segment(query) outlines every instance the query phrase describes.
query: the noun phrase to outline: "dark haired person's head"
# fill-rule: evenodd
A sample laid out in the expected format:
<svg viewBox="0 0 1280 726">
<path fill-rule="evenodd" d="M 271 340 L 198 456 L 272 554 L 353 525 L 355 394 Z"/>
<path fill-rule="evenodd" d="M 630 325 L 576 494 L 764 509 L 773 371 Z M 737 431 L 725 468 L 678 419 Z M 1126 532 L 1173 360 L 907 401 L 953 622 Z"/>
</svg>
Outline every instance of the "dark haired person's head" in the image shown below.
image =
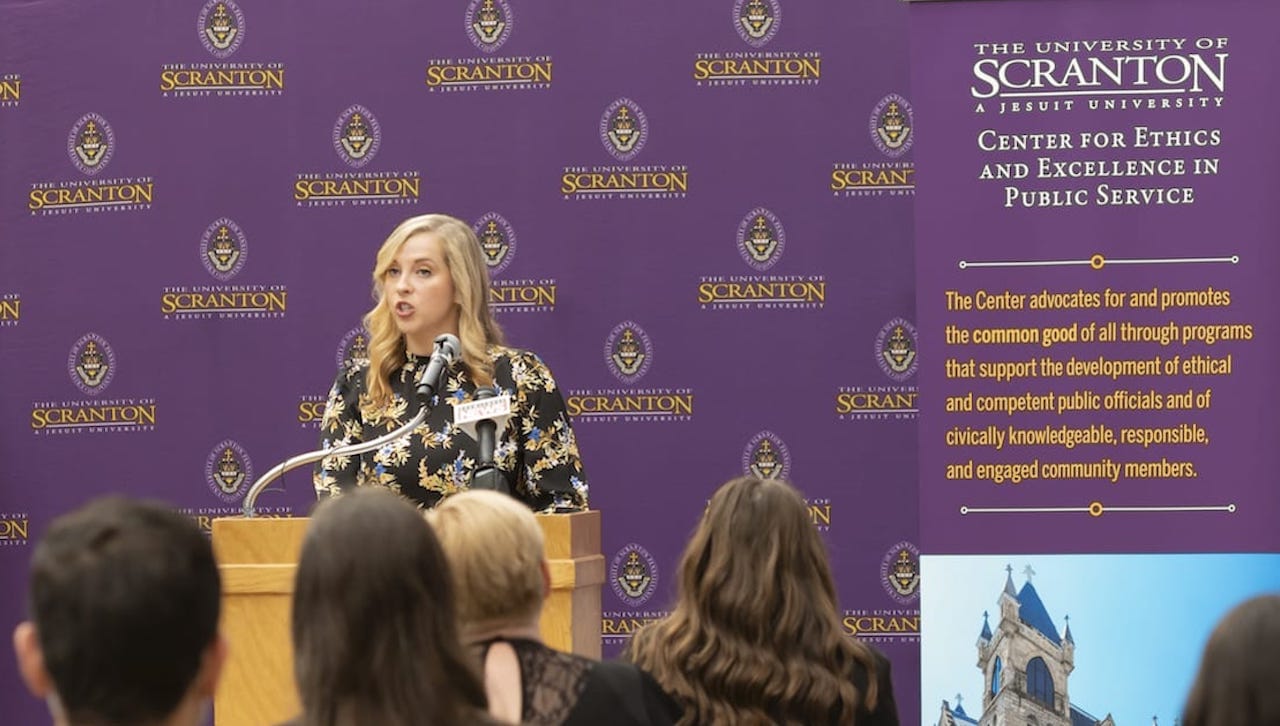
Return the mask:
<svg viewBox="0 0 1280 726">
<path fill-rule="evenodd" d="M 308 726 L 408 726 L 474 723 L 487 707 L 484 691 L 458 638 L 452 582 L 441 547 L 420 512 L 396 494 L 370 486 L 323 502 L 315 511 L 304 541 L 296 579 L 292 618 L 296 676 L 303 713 L 299 723 Z"/>
<path fill-rule="evenodd" d="M 13 638 L 24 680 L 34 695 L 48 699 L 56 723 L 101 726 L 197 724 L 213 692 L 226 651 L 217 631 L 221 592 L 220 581 L 210 543 L 191 520 L 161 505 L 114 496 L 95 501 L 55 520 L 33 552 L 29 599 L 30 620 L 19 625 Z"/>
<path fill-rule="evenodd" d="M 1192 687 L 1182 719 L 1183 726 L 1263 726 L 1280 724 L 1280 661 L 1275 654 L 1280 648 L 1280 595 L 1266 595 L 1252 598 L 1234 608 L 1216 626 L 1205 648 L 1197 677 Z"/>
<path fill-rule="evenodd" d="M 679 563 L 677 602 L 671 616 L 645 627 L 633 638 L 629 655 L 638 665 L 650 671 L 667 692 L 685 705 L 684 723 L 853 723 L 857 711 L 873 709 L 876 703 L 876 662 L 870 650 L 843 634 L 825 547 L 811 522 L 805 501 L 793 487 L 779 480 L 744 477 L 729 481 L 715 492 Z M 857 671 L 867 675 L 861 679 L 850 677 Z"/>
</svg>

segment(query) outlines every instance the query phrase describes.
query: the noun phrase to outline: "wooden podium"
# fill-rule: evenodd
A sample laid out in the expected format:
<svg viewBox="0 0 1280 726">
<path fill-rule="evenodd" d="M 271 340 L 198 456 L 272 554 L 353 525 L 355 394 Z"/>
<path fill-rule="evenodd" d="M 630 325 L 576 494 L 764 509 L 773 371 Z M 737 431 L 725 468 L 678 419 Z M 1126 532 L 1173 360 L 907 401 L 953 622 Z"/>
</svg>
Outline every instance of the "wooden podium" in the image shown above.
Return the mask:
<svg viewBox="0 0 1280 726">
<path fill-rule="evenodd" d="M 213 521 L 212 537 L 223 585 L 222 630 L 229 643 L 229 655 L 215 699 L 215 726 L 272 726 L 295 716 L 300 711 L 294 680 L 289 622 L 295 571 L 308 521 L 304 518 L 226 518 Z M 545 553 L 550 565 L 551 590 L 540 620 L 541 636 L 550 647 L 595 658 L 600 658 L 601 588 L 605 575 L 599 511 L 537 516 L 546 538 Z"/>
</svg>

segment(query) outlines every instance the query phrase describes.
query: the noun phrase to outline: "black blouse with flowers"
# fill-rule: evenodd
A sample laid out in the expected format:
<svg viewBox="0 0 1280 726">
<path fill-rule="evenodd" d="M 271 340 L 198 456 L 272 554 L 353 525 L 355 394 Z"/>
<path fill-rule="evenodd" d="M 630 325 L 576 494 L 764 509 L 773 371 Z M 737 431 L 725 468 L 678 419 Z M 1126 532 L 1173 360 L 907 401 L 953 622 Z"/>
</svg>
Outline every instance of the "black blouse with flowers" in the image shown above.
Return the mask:
<svg viewBox="0 0 1280 726">
<path fill-rule="evenodd" d="M 496 438 L 494 464 L 510 481 L 514 494 L 536 511 L 573 511 L 586 509 L 588 489 L 576 442 L 561 394 L 547 366 L 532 352 L 495 346 L 488 350 L 495 367 L 493 384 L 511 397 L 512 418 Z M 445 496 L 468 488 L 478 453 L 478 442 L 453 423 L 453 406 L 472 400 L 476 385 L 457 362 L 447 370 L 426 422 L 406 436 L 377 450 L 357 456 L 326 457 L 314 468 L 313 481 L 319 497 L 331 496 L 353 486 L 378 485 L 388 487 L 425 508 L 433 507 Z M 367 360 L 359 360 L 340 371 L 330 392 L 321 425 L 324 449 L 378 437 L 408 422 L 417 412 L 416 394 L 417 379 L 429 358 L 410 354 L 405 364 L 391 376 L 392 403 L 372 417 L 362 415 L 360 401 L 366 397 Z"/>
</svg>

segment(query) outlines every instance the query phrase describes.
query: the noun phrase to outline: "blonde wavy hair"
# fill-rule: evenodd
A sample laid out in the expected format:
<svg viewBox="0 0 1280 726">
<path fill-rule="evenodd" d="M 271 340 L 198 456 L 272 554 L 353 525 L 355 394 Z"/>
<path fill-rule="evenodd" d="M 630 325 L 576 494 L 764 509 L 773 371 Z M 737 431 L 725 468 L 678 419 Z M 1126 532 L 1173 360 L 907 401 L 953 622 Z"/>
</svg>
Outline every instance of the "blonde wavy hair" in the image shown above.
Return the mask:
<svg viewBox="0 0 1280 726">
<path fill-rule="evenodd" d="M 545 596 L 542 569 L 544 539 L 541 528 L 527 506 L 507 495 L 485 490 L 470 490 L 450 496 L 427 514 L 449 562 L 453 575 L 459 615 L 464 631 L 524 625 L 539 615 Z"/>
<path fill-rule="evenodd" d="M 385 277 L 401 248 L 410 237 L 422 233 L 433 234 L 441 243 L 445 264 L 451 276 L 455 291 L 455 304 L 459 309 L 459 337 L 462 349 L 462 363 L 477 386 L 492 384 L 494 370 L 487 352 L 489 347 L 504 344 L 504 336 L 488 305 L 489 281 L 478 238 L 469 225 L 458 219 L 444 214 L 427 214 L 406 219 L 391 232 L 378 251 L 372 276 L 375 305 L 362 319 L 369 334 L 369 366 L 366 383 L 369 398 L 361 404 L 366 411 L 376 411 L 387 406 L 391 400 L 390 376 L 407 361 L 405 340 L 396 327 L 393 313 L 384 294 Z"/>
<path fill-rule="evenodd" d="M 651 674 L 685 708 L 680 724 L 775 724 L 854 723 L 858 709 L 874 710 L 877 699 L 875 654 L 843 633 L 824 544 L 810 521 L 805 501 L 791 485 L 777 480 L 745 477 L 728 481 L 713 496 L 679 563 L 677 602 L 670 615 L 639 630 L 629 646 L 630 659 Z M 867 674 L 865 692 L 859 692 L 853 677 L 860 669 Z"/>
</svg>

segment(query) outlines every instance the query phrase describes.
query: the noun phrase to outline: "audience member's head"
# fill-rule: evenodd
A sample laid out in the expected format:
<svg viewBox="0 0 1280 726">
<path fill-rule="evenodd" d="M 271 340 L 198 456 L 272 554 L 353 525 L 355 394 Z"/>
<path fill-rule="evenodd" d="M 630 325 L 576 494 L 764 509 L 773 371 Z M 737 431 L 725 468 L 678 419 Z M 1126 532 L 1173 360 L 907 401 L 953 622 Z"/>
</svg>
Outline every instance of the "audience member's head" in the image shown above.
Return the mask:
<svg viewBox="0 0 1280 726">
<path fill-rule="evenodd" d="M 304 714 L 299 722 L 305 726 L 408 726 L 471 723 L 487 708 L 484 691 L 458 639 L 453 589 L 446 561 L 434 534 L 417 509 L 386 489 L 369 487 L 323 502 L 315 511 L 304 542 L 296 579 L 292 618 L 296 678 Z"/>
<path fill-rule="evenodd" d="M 586 723 L 656 726 L 671 723 L 671 711 L 677 710 L 654 681 L 630 663 L 606 663 L 550 648 L 542 642 L 539 620 L 550 586 L 542 529 L 530 508 L 512 497 L 490 490 L 470 490 L 448 497 L 427 515 L 449 560 L 458 594 L 459 614 L 464 637 L 480 658 L 491 715 L 500 722 L 537 724 Z"/>
<path fill-rule="evenodd" d="M 217 630 L 220 604 L 220 581 L 210 543 L 191 520 L 159 504 L 110 497 L 93 502 L 54 521 L 33 553 L 29 600 L 30 620 L 19 625 L 13 636 L 23 679 L 34 694 L 49 701 L 56 724 L 103 726 L 198 724 L 213 693 L 226 650 Z"/>
<path fill-rule="evenodd" d="M 1280 595 L 1265 595 L 1248 600 L 1234 608 L 1216 626 L 1205 648 L 1197 677 L 1190 692 L 1182 720 L 1183 726 L 1262 726 L 1280 724 L 1280 659 L 1275 655 L 1280 648 Z"/>
<path fill-rule="evenodd" d="M 844 636 L 824 544 L 811 522 L 805 501 L 793 487 L 779 480 L 745 477 L 729 481 L 714 494 L 679 563 L 677 602 L 670 616 L 641 629 L 630 644 L 630 657 L 685 706 L 684 723 L 852 723 L 858 708 L 873 709 L 876 702 L 875 656 L 863 645 Z"/>
<path fill-rule="evenodd" d="M 492 491 L 470 490 L 449 497 L 427 515 L 451 564 L 463 627 L 469 636 L 536 624 L 545 598 L 547 585 L 542 532 L 535 517 L 527 506 L 509 496 Z"/>
</svg>

